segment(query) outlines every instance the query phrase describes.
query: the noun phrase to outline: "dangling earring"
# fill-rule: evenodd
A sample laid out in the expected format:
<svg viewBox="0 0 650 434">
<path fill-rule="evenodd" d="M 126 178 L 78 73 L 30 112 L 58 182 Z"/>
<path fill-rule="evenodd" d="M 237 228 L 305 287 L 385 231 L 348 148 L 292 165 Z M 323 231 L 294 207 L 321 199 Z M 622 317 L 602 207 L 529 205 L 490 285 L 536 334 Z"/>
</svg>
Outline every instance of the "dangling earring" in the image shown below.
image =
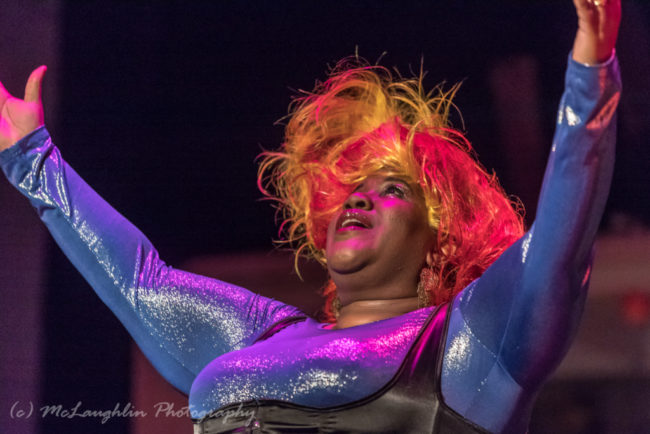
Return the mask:
<svg viewBox="0 0 650 434">
<path fill-rule="evenodd" d="M 337 296 L 332 300 L 331 305 L 331 309 L 333 314 L 336 320 L 337 319 L 338 320 L 340 313 L 340 300 L 338 296 Z"/>
<path fill-rule="evenodd" d="M 419 308 L 427 307 L 432 305 L 431 296 L 436 286 L 437 279 L 433 270 L 430 266 L 424 266 L 420 273 L 420 277 L 419 281 L 417 285 L 418 305 Z"/>
</svg>

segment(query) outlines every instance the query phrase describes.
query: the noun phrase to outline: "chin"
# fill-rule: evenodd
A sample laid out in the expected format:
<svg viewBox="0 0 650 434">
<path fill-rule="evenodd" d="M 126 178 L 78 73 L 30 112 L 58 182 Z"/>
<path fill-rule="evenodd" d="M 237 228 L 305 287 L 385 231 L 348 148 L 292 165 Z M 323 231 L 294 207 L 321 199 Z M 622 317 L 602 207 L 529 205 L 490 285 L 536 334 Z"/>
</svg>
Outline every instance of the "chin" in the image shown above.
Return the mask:
<svg viewBox="0 0 650 434">
<path fill-rule="evenodd" d="M 364 269 L 366 264 L 362 263 L 358 263 L 354 262 L 355 263 L 336 264 L 338 263 L 331 264 L 331 266 L 328 262 L 328 269 L 330 274 L 347 275 L 353 274 L 358 272 Z"/>
<path fill-rule="evenodd" d="M 344 275 L 351 274 L 359 271 L 366 267 L 368 261 L 355 252 L 344 250 L 337 253 L 327 258 L 327 264 L 330 274 L 335 273 L 335 274 Z"/>
</svg>

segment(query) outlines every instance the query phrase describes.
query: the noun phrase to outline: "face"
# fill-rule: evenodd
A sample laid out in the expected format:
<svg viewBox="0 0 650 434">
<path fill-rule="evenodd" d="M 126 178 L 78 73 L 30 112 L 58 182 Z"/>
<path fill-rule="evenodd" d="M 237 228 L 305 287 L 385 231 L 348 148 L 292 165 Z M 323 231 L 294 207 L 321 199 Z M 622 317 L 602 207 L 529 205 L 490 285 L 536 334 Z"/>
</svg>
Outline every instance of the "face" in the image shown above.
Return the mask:
<svg viewBox="0 0 650 434">
<path fill-rule="evenodd" d="M 379 174 L 366 178 L 350 195 L 344 203 L 341 210 L 334 216 L 329 224 L 326 249 L 327 264 L 331 275 L 340 291 L 341 287 L 340 282 L 354 275 L 363 275 L 364 282 L 394 283 L 393 288 L 403 287 L 405 291 L 414 292 L 420 269 L 425 263 L 426 254 L 433 246 L 435 234 L 428 224 L 423 201 L 415 189 L 402 179 Z M 397 296 L 408 296 L 405 294 L 393 294 Z"/>
</svg>

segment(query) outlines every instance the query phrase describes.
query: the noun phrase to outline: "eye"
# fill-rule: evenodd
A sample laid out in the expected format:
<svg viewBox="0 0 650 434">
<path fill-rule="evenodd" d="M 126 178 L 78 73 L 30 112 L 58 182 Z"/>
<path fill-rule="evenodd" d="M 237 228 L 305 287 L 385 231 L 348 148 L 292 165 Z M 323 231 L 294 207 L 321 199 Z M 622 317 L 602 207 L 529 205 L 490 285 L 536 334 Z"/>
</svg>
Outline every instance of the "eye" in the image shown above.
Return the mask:
<svg viewBox="0 0 650 434">
<path fill-rule="evenodd" d="M 408 188 L 402 184 L 396 183 L 390 183 L 385 186 L 383 190 L 382 194 L 386 196 L 391 196 L 403 199 L 408 195 Z"/>
</svg>

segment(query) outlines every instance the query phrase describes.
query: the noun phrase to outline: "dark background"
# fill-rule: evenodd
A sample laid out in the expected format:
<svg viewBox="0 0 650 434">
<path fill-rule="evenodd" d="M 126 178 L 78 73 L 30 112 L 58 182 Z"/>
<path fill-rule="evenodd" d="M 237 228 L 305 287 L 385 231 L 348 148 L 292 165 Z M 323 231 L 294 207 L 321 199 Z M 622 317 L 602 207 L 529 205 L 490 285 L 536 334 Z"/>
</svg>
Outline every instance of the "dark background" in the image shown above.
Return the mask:
<svg viewBox="0 0 650 434">
<path fill-rule="evenodd" d="M 273 123 L 285 115 L 294 89 L 312 89 L 316 79 L 325 79 L 327 66 L 356 51 L 373 63 L 379 58 L 384 66 L 417 71 L 423 58 L 428 84 L 464 82 L 456 101 L 463 114 L 467 133 L 486 168 L 497 170 L 508 193 L 521 194 L 522 183 L 539 183 L 539 179 L 514 179 L 495 126 L 495 113 L 487 77 L 494 64 L 526 54 L 537 60 L 541 88 L 540 113 L 544 122 L 543 141 L 550 146 L 556 107 L 562 90 L 564 69 L 576 27 L 572 1 L 485 2 L 481 1 L 257 1 L 67 1 L 63 7 L 63 34 L 59 81 L 45 84 L 58 87 L 59 101 L 56 124 L 48 126 L 68 162 L 106 199 L 152 239 L 163 257 L 174 266 L 194 256 L 271 248 L 276 232 L 273 211 L 257 192 L 255 158 L 262 148 L 273 148 L 281 143 L 283 130 Z M 128 402 L 129 337 L 52 243 L 49 264 L 43 401 L 73 404 L 82 399 L 85 408 L 110 408 L 117 402 Z M 647 142 L 650 122 L 646 75 L 642 60 L 650 54 L 640 40 L 649 41 L 650 7 L 647 2 L 627 2 L 632 15 L 625 15 L 619 47 L 626 93 L 622 102 L 616 172 L 604 225 L 627 220 L 650 224 L 649 175 L 650 147 Z M 116 418 L 101 426 L 94 420 L 67 421 L 53 418 L 41 420 L 41 432 L 125 432 L 128 420 Z M 541 415 L 530 431 L 546 432 Z"/>
</svg>

